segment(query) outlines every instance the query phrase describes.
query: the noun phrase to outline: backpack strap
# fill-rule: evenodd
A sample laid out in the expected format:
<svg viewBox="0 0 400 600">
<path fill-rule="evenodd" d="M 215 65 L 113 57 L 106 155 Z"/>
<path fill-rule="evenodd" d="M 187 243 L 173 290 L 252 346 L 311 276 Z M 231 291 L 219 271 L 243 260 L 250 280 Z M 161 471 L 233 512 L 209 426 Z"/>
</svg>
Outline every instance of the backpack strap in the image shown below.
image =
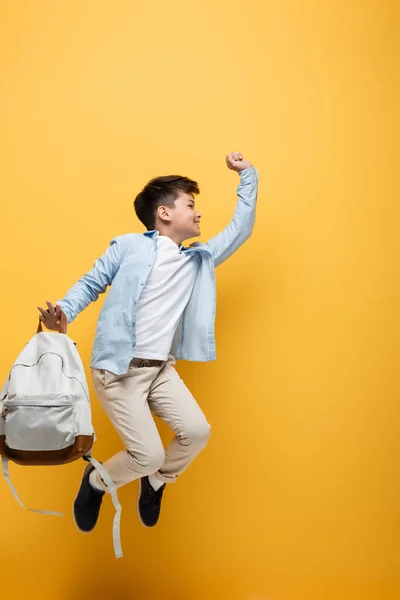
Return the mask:
<svg viewBox="0 0 400 600">
<path fill-rule="evenodd" d="M 2 468 L 3 474 L 15 498 L 22 508 L 33 512 L 41 514 L 59 516 L 63 516 L 62 513 L 50 511 L 40 510 L 29 508 L 24 505 L 20 499 L 16 490 L 11 480 L 9 473 L 8 465 L 9 461 L 6 457 L 2 457 Z"/>
<path fill-rule="evenodd" d="M 90 462 L 93 466 L 95 468 L 111 496 L 114 507 L 116 512 L 115 513 L 113 524 L 113 538 L 114 550 L 116 558 L 119 558 L 123 557 L 121 542 L 120 527 L 122 507 L 119 502 L 116 489 L 114 483 L 109 475 L 101 464 L 89 454 L 83 457 L 85 461 Z"/>
</svg>

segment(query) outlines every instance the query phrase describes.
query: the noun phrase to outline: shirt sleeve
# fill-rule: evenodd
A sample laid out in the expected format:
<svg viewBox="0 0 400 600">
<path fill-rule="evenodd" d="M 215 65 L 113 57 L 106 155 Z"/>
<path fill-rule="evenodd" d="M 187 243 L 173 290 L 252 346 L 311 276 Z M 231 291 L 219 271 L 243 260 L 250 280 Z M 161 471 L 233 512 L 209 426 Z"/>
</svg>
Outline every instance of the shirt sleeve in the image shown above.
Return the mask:
<svg viewBox="0 0 400 600">
<path fill-rule="evenodd" d="M 233 254 L 250 236 L 254 227 L 256 212 L 256 206 L 258 190 L 258 172 L 255 167 L 251 167 L 240 172 L 240 182 L 237 189 L 238 200 L 234 214 L 230 222 L 225 229 L 209 240 L 207 244 L 212 254 L 215 266 L 218 266 Z"/>
<path fill-rule="evenodd" d="M 57 301 L 57 303 L 66 315 L 68 323 L 72 322 L 80 312 L 84 310 L 90 303 L 96 301 L 101 293 L 105 293 L 106 289 L 112 282 L 119 269 L 123 254 L 123 247 L 122 236 L 119 236 L 110 241 L 110 246 L 105 253 L 96 260 L 92 269 L 82 276 L 69 290 L 63 298 Z"/>
</svg>

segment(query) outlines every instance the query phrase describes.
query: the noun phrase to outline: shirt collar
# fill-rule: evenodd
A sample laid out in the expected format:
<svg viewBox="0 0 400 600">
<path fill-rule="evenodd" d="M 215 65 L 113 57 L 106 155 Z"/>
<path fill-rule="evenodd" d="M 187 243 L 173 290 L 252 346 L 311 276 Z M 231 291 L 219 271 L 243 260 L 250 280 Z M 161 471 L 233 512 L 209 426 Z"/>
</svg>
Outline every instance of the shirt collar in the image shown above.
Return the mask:
<svg viewBox="0 0 400 600">
<path fill-rule="evenodd" d="M 160 235 L 158 230 L 149 230 L 151 231 L 146 231 L 142 234 L 155 239 L 153 238 L 157 238 Z M 181 251 L 186 250 L 185 246 L 182 244 L 180 244 L 179 249 Z"/>
</svg>

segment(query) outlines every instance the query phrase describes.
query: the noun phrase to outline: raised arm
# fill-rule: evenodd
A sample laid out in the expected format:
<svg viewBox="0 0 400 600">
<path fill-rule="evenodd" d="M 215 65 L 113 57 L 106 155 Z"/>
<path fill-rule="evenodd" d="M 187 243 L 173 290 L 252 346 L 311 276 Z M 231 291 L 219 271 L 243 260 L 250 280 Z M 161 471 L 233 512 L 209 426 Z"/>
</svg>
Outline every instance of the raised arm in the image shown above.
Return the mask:
<svg viewBox="0 0 400 600">
<path fill-rule="evenodd" d="M 240 177 L 240 182 L 237 189 L 237 194 L 238 198 L 234 214 L 230 222 L 225 229 L 210 239 L 207 243 L 212 253 L 215 266 L 219 265 L 232 255 L 251 235 L 254 225 L 256 213 L 256 206 L 258 187 L 258 173 L 250 161 L 244 159 L 242 153 L 232 153 L 226 156 L 227 167 L 239 173 Z"/>
</svg>

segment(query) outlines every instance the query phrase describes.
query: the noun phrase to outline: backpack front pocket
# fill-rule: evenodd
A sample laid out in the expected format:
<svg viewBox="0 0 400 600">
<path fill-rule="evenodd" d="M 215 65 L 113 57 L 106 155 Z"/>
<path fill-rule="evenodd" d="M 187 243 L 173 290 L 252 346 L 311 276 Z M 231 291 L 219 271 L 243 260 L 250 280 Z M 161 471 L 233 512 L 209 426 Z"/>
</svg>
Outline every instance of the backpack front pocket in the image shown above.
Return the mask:
<svg viewBox="0 0 400 600">
<path fill-rule="evenodd" d="M 4 401 L 3 408 L 4 430 L 6 443 L 9 448 L 30 451 L 48 451 L 66 448 L 74 443 L 76 432 L 73 401 L 70 396 L 54 395 L 45 395 L 39 402 L 37 397 L 32 399 L 16 397 Z"/>
</svg>

